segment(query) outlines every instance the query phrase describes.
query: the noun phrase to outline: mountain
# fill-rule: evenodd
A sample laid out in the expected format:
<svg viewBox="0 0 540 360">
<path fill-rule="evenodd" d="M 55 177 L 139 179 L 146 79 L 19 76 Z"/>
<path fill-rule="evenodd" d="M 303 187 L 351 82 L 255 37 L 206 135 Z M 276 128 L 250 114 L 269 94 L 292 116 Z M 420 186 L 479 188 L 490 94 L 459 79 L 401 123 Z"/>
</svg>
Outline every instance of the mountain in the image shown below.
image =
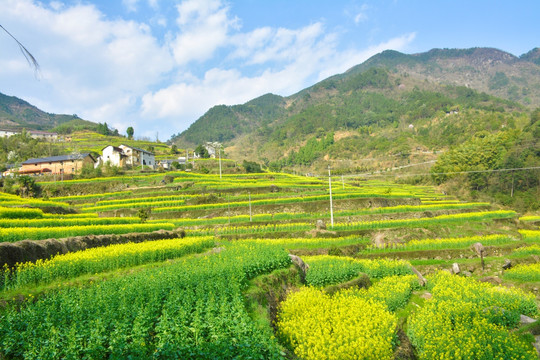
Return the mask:
<svg viewBox="0 0 540 360">
<path fill-rule="evenodd" d="M 384 67 L 394 71 L 405 73 L 422 79 L 443 84 L 463 85 L 473 89 L 506 99 L 519 102 L 527 106 L 540 107 L 540 49 L 536 48 L 519 57 L 500 50 L 489 48 L 473 48 L 469 49 L 434 49 L 424 53 L 408 55 L 389 50 L 374 56 L 362 64 L 351 69 L 346 73 L 355 73 L 364 71 L 373 66 Z"/>
<path fill-rule="evenodd" d="M 185 131 L 171 138 L 171 142 L 183 147 L 193 147 L 206 141 L 219 141 L 224 143 L 228 155 L 238 160 L 257 160 L 276 168 L 291 167 L 298 170 L 321 169 L 331 163 L 344 171 L 371 171 L 394 167 L 403 167 L 418 163 L 432 163 L 440 152 L 465 141 L 476 133 L 520 130 L 528 121 L 528 113 L 540 104 L 540 81 L 539 48 L 519 57 L 496 49 L 484 48 L 466 49 L 435 49 L 425 53 L 408 55 L 394 51 L 385 51 L 341 74 L 333 76 L 295 94 L 287 97 L 268 94 L 242 105 L 213 107 Z"/>
<path fill-rule="evenodd" d="M 0 128 L 18 130 L 22 128 L 37 130 L 52 130 L 59 126 L 66 127 L 66 123 L 70 126 L 86 126 L 95 127 L 97 124 L 81 119 L 76 115 L 60 115 L 47 113 L 43 111 L 23 100 L 13 96 L 10 96 L 0 93 Z"/>
</svg>

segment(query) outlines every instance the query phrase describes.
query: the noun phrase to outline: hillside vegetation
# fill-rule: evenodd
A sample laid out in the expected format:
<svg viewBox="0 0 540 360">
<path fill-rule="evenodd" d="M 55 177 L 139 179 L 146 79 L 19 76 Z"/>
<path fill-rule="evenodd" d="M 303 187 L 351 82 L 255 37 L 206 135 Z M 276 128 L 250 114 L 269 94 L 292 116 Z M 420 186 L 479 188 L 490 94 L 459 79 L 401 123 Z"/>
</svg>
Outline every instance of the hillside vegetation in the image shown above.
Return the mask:
<svg viewBox="0 0 540 360">
<path fill-rule="evenodd" d="M 496 49 L 475 48 L 471 49 L 435 49 L 426 53 L 409 55 L 393 51 L 385 51 L 342 74 L 331 77 L 288 97 L 266 95 L 243 105 L 214 107 L 184 132 L 173 137 L 171 141 L 182 146 L 192 146 L 192 141 L 200 142 L 218 140 L 223 142 L 230 158 L 256 160 L 272 170 L 307 173 L 323 173 L 330 164 L 336 174 L 422 174 L 414 181 L 428 181 L 429 168 L 438 161 L 437 168 L 443 171 L 497 170 L 520 167 L 535 167 L 538 162 L 538 143 L 534 141 L 535 116 L 532 111 L 539 104 L 540 82 L 539 50 L 535 49 L 519 58 Z M 480 184 L 470 180 L 473 176 L 436 177 L 436 183 L 445 184 L 453 177 L 453 189 L 464 189 L 462 196 L 478 196 L 478 192 L 494 196 L 502 203 L 528 208 L 538 190 L 537 181 L 525 180 L 538 178 L 538 170 L 510 174 L 515 180 L 508 182 L 507 172 L 494 176 L 477 175 L 489 179 Z M 449 157 L 439 159 L 440 154 L 476 151 L 479 142 L 505 138 L 502 145 L 492 149 L 491 157 L 469 155 L 476 158 L 453 168 L 443 164 Z M 528 156 L 508 158 L 524 147 Z"/>
<path fill-rule="evenodd" d="M 429 186 L 418 186 L 354 177 L 332 177 L 333 212 L 330 212 L 328 180 L 277 173 L 225 175 L 173 172 L 39 183 L 49 200 L 26 198 L 0 192 L 0 357 L 10 359 L 104 358 L 217 359 L 247 358 L 276 359 L 331 359 L 330 353 L 340 358 L 412 359 L 495 359 L 534 359 L 538 356 L 532 344 L 539 341 L 538 315 L 540 271 L 538 264 L 540 234 L 537 215 L 521 217 L 513 210 L 501 210 L 487 202 L 462 202 Z M 493 138 L 490 143 L 505 143 L 505 138 Z"/>
</svg>

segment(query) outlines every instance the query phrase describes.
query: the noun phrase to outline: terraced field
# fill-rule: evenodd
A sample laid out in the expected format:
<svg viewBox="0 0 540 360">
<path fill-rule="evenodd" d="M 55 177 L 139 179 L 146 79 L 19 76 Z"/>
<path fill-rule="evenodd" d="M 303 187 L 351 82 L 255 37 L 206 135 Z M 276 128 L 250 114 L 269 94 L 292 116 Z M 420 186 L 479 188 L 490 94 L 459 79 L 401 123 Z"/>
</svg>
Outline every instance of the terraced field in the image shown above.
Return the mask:
<svg viewBox="0 0 540 360">
<path fill-rule="evenodd" d="M 104 358 L 259 359 L 537 359 L 534 343 L 540 334 L 540 325 L 536 323 L 540 298 L 540 215 L 518 213 L 482 202 L 466 203 L 428 187 L 350 178 L 332 180 L 332 213 L 327 179 L 308 178 L 279 173 L 216 175 L 179 172 L 159 174 L 42 183 L 45 192 L 63 194 L 46 200 L 28 199 L 0 193 L 0 300 L 0 359 L 100 359 Z"/>
</svg>

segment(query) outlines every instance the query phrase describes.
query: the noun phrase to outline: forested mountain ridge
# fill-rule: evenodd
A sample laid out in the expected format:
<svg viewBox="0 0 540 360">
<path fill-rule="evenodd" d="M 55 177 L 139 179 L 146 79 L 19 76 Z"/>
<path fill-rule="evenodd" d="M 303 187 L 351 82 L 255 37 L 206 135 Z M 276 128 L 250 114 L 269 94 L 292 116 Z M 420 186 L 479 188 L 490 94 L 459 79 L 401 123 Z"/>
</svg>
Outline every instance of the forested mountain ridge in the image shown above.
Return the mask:
<svg viewBox="0 0 540 360">
<path fill-rule="evenodd" d="M 385 67 L 393 71 L 401 72 L 437 83 L 455 85 L 463 85 L 481 92 L 518 102 L 527 106 L 540 107 L 540 48 L 536 48 L 518 57 L 500 50 L 489 48 L 472 48 L 470 49 L 434 49 L 424 53 L 409 55 L 390 50 L 385 51 L 369 59 L 364 63 L 349 70 L 345 74 L 361 72 L 372 66 Z"/>
<path fill-rule="evenodd" d="M 228 106 L 220 105 L 211 109 L 183 133 L 172 137 L 171 141 L 182 146 L 191 146 L 208 141 L 219 141 L 224 143 L 230 155 L 239 159 L 257 159 L 266 163 L 278 162 L 278 166 L 312 165 L 323 160 L 342 160 L 353 161 L 348 167 L 359 167 L 367 170 L 394 165 L 399 162 L 432 161 L 437 157 L 427 155 L 464 141 L 478 131 L 496 132 L 502 129 L 522 128 L 527 121 L 527 117 L 540 97 L 540 79 L 539 50 L 535 49 L 519 58 L 499 50 L 486 48 L 467 49 L 436 49 L 420 54 L 408 55 L 393 51 L 384 51 L 342 74 L 333 76 L 286 98 L 268 94 L 242 105 Z M 335 142 L 313 151 L 301 150 L 311 139 L 321 139 L 331 132 L 335 134 Z M 514 91 L 508 91 L 518 79 L 527 83 L 517 92 L 530 94 L 522 103 L 508 98 Z M 293 155 L 299 151 L 312 154 L 298 159 Z M 382 161 L 367 163 L 365 158 L 379 158 L 388 157 Z M 415 151 L 423 156 L 414 158 Z M 521 74 L 519 78 L 511 74 Z"/>
<path fill-rule="evenodd" d="M 22 128 L 37 130 L 51 130 L 56 127 L 66 123 L 74 121 L 79 122 L 85 122 L 76 115 L 61 115 L 48 113 L 41 110 L 25 101 L 14 96 L 10 96 L 0 93 L 0 129 L 18 130 Z"/>
</svg>

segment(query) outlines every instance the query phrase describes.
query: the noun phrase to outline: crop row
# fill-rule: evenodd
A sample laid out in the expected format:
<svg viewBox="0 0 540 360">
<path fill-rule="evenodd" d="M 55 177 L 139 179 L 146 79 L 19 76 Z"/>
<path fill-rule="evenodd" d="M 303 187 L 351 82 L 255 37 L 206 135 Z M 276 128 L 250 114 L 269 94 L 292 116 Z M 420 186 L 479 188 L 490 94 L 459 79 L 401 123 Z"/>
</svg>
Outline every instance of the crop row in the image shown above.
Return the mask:
<svg viewBox="0 0 540 360">
<path fill-rule="evenodd" d="M 291 293 L 282 304 L 278 316 L 278 335 L 293 348 L 294 354 L 299 358 L 309 360 L 342 359 L 393 359 L 393 345 L 396 335 L 397 317 L 386 309 L 384 305 L 379 302 L 359 296 L 355 292 L 349 291 L 340 292 L 332 296 L 327 294 L 323 291 L 312 287 L 305 287 L 299 291 Z"/>
<path fill-rule="evenodd" d="M 363 222 L 341 223 L 336 224 L 332 229 L 335 230 L 358 230 L 384 228 L 403 227 L 415 227 L 445 223 L 462 223 L 470 221 L 484 221 L 496 219 L 514 218 L 517 214 L 513 211 L 500 210 L 496 211 L 491 211 L 442 215 L 430 218 L 404 219 L 385 220 L 379 221 Z"/>
<path fill-rule="evenodd" d="M 74 236 L 89 235 L 114 234 L 121 234 L 133 232 L 149 232 L 163 229 L 168 230 L 172 230 L 175 228 L 174 224 L 168 223 L 153 223 L 149 224 L 129 224 L 107 225 L 73 226 L 65 226 L 38 228 L 19 227 L 13 228 L 0 228 L 0 242 L 13 242 L 27 239 L 34 240 L 39 240 L 51 238 L 62 238 Z"/>
<path fill-rule="evenodd" d="M 507 329 L 518 325 L 520 314 L 532 316 L 538 314 L 534 295 L 525 293 L 519 289 L 498 287 L 469 278 L 461 277 L 442 272 L 428 279 L 432 299 L 409 318 L 407 334 L 418 352 L 419 359 L 479 359 L 483 360 L 494 359 L 535 359 L 537 355 L 531 344 L 524 341 Z"/>
<path fill-rule="evenodd" d="M 540 263 L 535 263 L 531 264 L 519 264 L 504 272 L 504 277 L 505 279 L 522 281 L 527 282 L 540 282 Z M 540 247 L 536 246 L 536 249 L 528 249 L 528 253 L 531 253 L 535 255 L 539 253 Z"/>
<path fill-rule="evenodd" d="M 523 216 L 519 218 L 520 221 L 527 222 L 533 222 L 540 221 L 540 215 L 531 215 L 527 216 Z"/>
<path fill-rule="evenodd" d="M 82 218 L 96 218 L 100 216 L 96 213 L 78 213 L 58 214 L 51 214 L 45 213 L 42 218 L 51 219 L 67 219 Z"/>
<path fill-rule="evenodd" d="M 186 239 L 173 239 L 150 241 L 139 243 L 116 244 L 104 247 L 93 248 L 71 253 L 56 255 L 50 259 L 24 263 L 17 263 L 13 269 L 5 267 L 0 288 L 5 289 L 14 289 L 30 285 L 44 285 L 58 279 L 70 279 L 85 274 L 95 274 L 106 271 L 176 258 L 192 253 L 197 253 L 215 245 L 214 237 L 195 237 Z"/>
<path fill-rule="evenodd" d="M 325 286 L 344 282 L 356 277 L 361 273 L 365 273 L 371 278 L 380 278 L 395 275 L 405 275 L 412 274 L 411 266 L 408 262 L 401 260 L 379 259 L 374 260 L 358 259 L 347 257 L 323 255 L 311 256 L 303 257 L 304 262 L 309 263 L 309 269 L 306 275 L 306 284 L 314 286 Z"/>
<path fill-rule="evenodd" d="M 540 231 L 538 230 L 519 230 L 519 232 L 522 236 L 523 240 L 526 242 L 536 242 L 540 243 Z"/>
<path fill-rule="evenodd" d="M 5 207 L 1 206 L 0 209 L 0 219 L 16 219 L 21 218 L 30 219 L 41 218 L 45 215 L 41 209 L 27 208 L 21 208 Z"/>
<path fill-rule="evenodd" d="M 517 240 L 507 235 L 487 235 L 485 236 L 477 236 L 453 238 L 423 239 L 412 240 L 405 243 L 389 243 L 378 246 L 372 245 L 363 251 L 363 253 L 382 253 L 408 251 L 428 250 L 443 249 L 455 249 L 466 248 L 475 243 L 480 242 L 485 246 L 501 245 Z"/>
<path fill-rule="evenodd" d="M 356 236 L 347 236 L 349 237 L 327 238 L 291 238 L 267 239 L 256 239 L 257 243 L 279 245 L 289 250 L 296 249 L 320 249 L 340 247 L 354 245 L 365 245 L 371 241 L 369 238 L 360 238 Z"/>
<path fill-rule="evenodd" d="M 140 223 L 140 219 L 136 217 L 86 217 L 84 218 L 75 217 L 71 218 L 53 218 L 31 219 L 0 219 L 0 228 L 19 228 L 26 227 L 30 228 L 43 227 L 57 227 L 61 226 L 65 227 L 72 226 L 85 226 L 102 225 L 125 224 L 131 224 Z"/>
<path fill-rule="evenodd" d="M 102 193 L 98 193 L 78 195 L 62 196 L 56 197 L 52 197 L 51 200 L 56 201 L 65 201 L 88 200 L 92 200 L 98 198 L 103 198 L 116 197 L 120 196 L 125 197 L 132 196 L 134 192 L 125 190 L 127 191 L 114 192 Z"/>
<path fill-rule="evenodd" d="M 282 350 L 273 337 L 270 329 L 254 322 L 246 310 L 242 291 L 251 277 L 290 265 L 290 260 L 286 252 L 275 246 L 254 245 L 248 242 L 227 244 L 221 252 L 209 255 L 182 259 L 177 262 L 78 288 L 71 288 L 55 292 L 34 301 L 28 301 L 19 308 L 15 306 L 3 309 L 0 318 L 0 353 L 5 358 L 46 359 L 58 358 L 119 359 L 249 359 L 280 359 Z"/>
<path fill-rule="evenodd" d="M 8 200 L 2 201 L 2 207 L 17 207 L 26 206 L 39 208 L 48 207 L 65 207 L 63 208 L 70 206 L 66 203 L 45 200 L 35 199 L 24 199 L 20 198 L 22 199 L 18 199 Z"/>
<path fill-rule="evenodd" d="M 402 219 L 371 221 L 344 223 L 336 223 L 331 229 L 335 231 L 344 231 L 371 230 L 385 228 L 412 227 L 429 226 L 444 223 L 460 223 L 472 221 L 487 221 L 495 219 L 502 219 L 516 217 L 515 211 L 507 211 L 499 210 L 495 211 L 464 213 L 447 215 L 441 215 L 436 217 L 426 218 Z M 307 223 L 291 223 L 289 224 L 278 224 L 230 227 L 210 230 L 194 230 L 189 232 L 190 235 L 202 235 L 217 234 L 230 235 L 239 234 L 262 233 L 281 231 L 304 231 L 312 229 L 314 225 Z"/>
<path fill-rule="evenodd" d="M 383 207 L 367 208 L 351 210 L 334 211 L 334 217 L 357 216 L 363 215 L 395 213 L 416 212 L 456 209 L 472 209 L 487 206 L 489 203 L 462 203 L 464 204 L 420 205 L 401 205 L 389 207 Z M 252 222 L 267 222 L 278 221 L 301 220 L 310 220 L 330 217 L 328 213 L 276 213 L 272 214 L 256 214 L 251 216 Z M 249 215 L 237 215 L 228 217 L 216 217 L 205 219 L 195 219 L 183 218 L 170 220 L 178 226 L 193 226 L 212 225 L 232 223 L 242 223 L 251 221 Z M 157 222 L 158 220 L 152 220 Z"/>
<path fill-rule="evenodd" d="M 185 203 L 185 200 L 181 200 L 159 201 L 155 202 L 149 201 L 138 201 L 134 200 L 128 203 L 108 205 L 92 206 L 84 207 L 80 209 L 83 212 L 99 212 L 110 211 L 120 209 L 128 209 L 152 207 L 162 207 L 166 208 L 171 207 L 177 207 Z"/>
<path fill-rule="evenodd" d="M 519 248 L 512 251 L 512 255 L 516 257 L 522 257 L 530 255 L 540 255 L 540 244 L 535 244 L 533 245 Z"/>
<path fill-rule="evenodd" d="M 157 213 L 161 212 L 184 211 L 208 209 L 212 209 L 232 207 L 247 207 L 251 202 L 251 205 L 274 205 L 309 202 L 325 200 L 329 199 L 328 195 L 314 195 L 316 196 L 295 197 L 287 198 L 267 199 L 250 201 L 241 201 L 221 203 L 190 205 L 174 207 L 155 207 L 152 211 Z M 349 199 L 373 197 L 373 194 L 364 194 L 350 193 L 348 194 L 340 194 L 333 196 L 334 200 L 343 199 Z M 99 207 L 89 208 L 88 209 L 99 211 Z M 393 197 L 403 197 L 402 195 L 397 195 Z M 393 196 L 379 196 L 382 197 L 391 197 Z"/>
</svg>

